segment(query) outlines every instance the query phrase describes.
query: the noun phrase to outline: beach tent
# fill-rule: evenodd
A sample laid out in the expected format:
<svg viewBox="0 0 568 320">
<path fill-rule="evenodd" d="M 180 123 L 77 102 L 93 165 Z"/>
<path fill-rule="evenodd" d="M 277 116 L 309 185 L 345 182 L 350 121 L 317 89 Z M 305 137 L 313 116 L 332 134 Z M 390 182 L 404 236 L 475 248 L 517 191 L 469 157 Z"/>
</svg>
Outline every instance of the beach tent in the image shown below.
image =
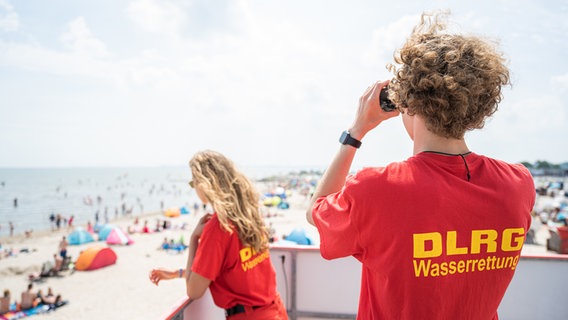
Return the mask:
<svg viewBox="0 0 568 320">
<path fill-rule="evenodd" d="M 263 205 L 269 207 L 277 206 L 282 202 L 282 198 L 280 196 L 276 195 L 269 194 L 265 194 L 265 197 L 263 201 Z"/>
<path fill-rule="evenodd" d="M 172 208 L 170 208 L 165 211 L 164 215 L 168 217 L 179 217 L 181 213 L 180 210 L 180 208 L 176 207 Z"/>
<path fill-rule="evenodd" d="M 305 229 L 301 228 L 295 228 L 289 235 L 285 237 L 285 240 L 294 242 L 301 245 L 309 245 L 313 244 L 313 242 L 307 235 Z"/>
<path fill-rule="evenodd" d="M 109 244 L 114 244 L 129 245 L 135 242 L 121 229 L 119 228 L 113 228 L 108 235 L 106 239 L 106 243 Z"/>
<path fill-rule="evenodd" d="M 68 242 L 71 245 L 78 245 L 86 243 L 93 242 L 94 240 L 93 236 L 86 230 L 82 228 L 77 228 L 67 236 Z"/>
<path fill-rule="evenodd" d="M 103 227 L 104 227 L 104 224 L 98 223 L 96 223 L 93 227 L 93 231 L 98 234 Z"/>
<path fill-rule="evenodd" d="M 112 249 L 108 247 L 98 246 L 92 246 L 81 252 L 75 264 L 75 269 L 81 271 L 93 270 L 108 266 L 116 263 L 117 257 L 116 253 Z"/>
<path fill-rule="evenodd" d="M 288 202 L 283 201 L 281 202 L 277 205 L 278 210 L 279 209 L 289 209 L 290 206 Z"/>
<path fill-rule="evenodd" d="M 185 207 L 181 207 L 181 211 L 180 209 L 181 214 L 188 214 L 191 212 L 186 208 L 188 207 L 183 206 Z"/>
<path fill-rule="evenodd" d="M 100 229 L 98 234 L 99 236 L 99 240 L 104 241 L 106 241 L 107 238 L 110 233 L 113 229 L 118 228 L 115 226 L 110 224 L 106 224 Z"/>
</svg>

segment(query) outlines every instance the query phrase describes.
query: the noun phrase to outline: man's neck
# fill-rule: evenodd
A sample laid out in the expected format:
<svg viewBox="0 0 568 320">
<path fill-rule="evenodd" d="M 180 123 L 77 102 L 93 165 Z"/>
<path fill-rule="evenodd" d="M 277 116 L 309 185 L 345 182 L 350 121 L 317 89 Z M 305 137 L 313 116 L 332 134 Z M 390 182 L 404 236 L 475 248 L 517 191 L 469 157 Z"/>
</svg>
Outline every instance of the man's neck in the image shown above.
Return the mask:
<svg viewBox="0 0 568 320">
<path fill-rule="evenodd" d="M 416 154 L 427 151 L 443 153 L 452 154 L 465 154 L 471 152 L 463 139 L 450 139 L 436 136 L 431 139 L 426 139 L 419 142 L 415 141 L 414 146 L 414 154 Z"/>
<path fill-rule="evenodd" d="M 464 139 L 446 138 L 433 133 L 427 129 L 421 118 L 414 122 L 414 142 L 413 153 L 416 154 L 427 151 L 451 154 L 466 154 L 470 151 Z"/>
</svg>

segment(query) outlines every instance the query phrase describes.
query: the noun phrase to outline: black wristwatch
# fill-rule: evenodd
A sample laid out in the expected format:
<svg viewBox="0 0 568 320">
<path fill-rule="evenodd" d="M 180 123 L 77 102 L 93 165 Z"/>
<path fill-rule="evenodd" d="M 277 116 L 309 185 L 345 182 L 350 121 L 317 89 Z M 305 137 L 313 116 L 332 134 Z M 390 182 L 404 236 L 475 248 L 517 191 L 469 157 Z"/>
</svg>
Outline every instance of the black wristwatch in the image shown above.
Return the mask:
<svg viewBox="0 0 568 320">
<path fill-rule="evenodd" d="M 339 139 L 339 142 L 344 145 L 348 145 L 358 148 L 361 146 L 362 142 L 354 138 L 350 135 L 349 131 L 344 131 L 341 135 Z"/>
</svg>

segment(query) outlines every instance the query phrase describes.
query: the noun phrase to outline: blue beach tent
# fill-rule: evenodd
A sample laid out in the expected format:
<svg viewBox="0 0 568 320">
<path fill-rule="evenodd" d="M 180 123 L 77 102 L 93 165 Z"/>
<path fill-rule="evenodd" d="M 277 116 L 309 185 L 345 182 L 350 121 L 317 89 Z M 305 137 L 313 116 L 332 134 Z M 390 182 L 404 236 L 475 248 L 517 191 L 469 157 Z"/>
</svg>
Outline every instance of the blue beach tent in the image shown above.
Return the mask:
<svg viewBox="0 0 568 320">
<path fill-rule="evenodd" d="M 69 234 L 67 238 L 70 245 L 78 245 L 86 243 L 93 242 L 94 240 L 93 236 L 86 230 L 82 228 L 76 228 L 73 232 Z"/>
<path fill-rule="evenodd" d="M 305 245 L 312 245 L 313 241 L 308 237 L 304 228 L 295 228 L 289 235 L 285 237 L 285 240 L 295 242 L 296 244 Z"/>
<path fill-rule="evenodd" d="M 111 231 L 115 228 L 117 228 L 116 226 L 109 224 L 105 224 L 100 230 L 98 234 L 99 236 L 99 240 L 102 241 L 106 241 L 107 238 Z"/>
</svg>

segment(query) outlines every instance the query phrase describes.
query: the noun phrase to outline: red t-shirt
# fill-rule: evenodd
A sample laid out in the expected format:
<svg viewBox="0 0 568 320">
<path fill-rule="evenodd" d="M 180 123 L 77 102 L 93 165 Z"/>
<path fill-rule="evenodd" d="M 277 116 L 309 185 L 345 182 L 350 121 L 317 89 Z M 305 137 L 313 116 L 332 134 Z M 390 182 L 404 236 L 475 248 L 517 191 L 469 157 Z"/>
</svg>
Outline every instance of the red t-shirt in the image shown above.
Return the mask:
<svg viewBox="0 0 568 320">
<path fill-rule="evenodd" d="M 320 235 L 322 257 L 330 259 L 352 255 L 362 262 L 362 275 L 358 319 L 497 319 L 497 309 L 514 273 L 526 232 L 530 225 L 530 215 L 535 199 L 534 182 L 528 170 L 521 165 L 512 165 L 471 153 L 465 157 L 471 178 L 467 181 L 467 171 L 463 158 L 430 153 L 421 153 L 405 161 L 378 168 L 367 168 L 348 178 L 344 187 L 340 192 L 318 199 L 313 210 L 313 217 Z"/>
<path fill-rule="evenodd" d="M 194 272 L 212 281 L 209 287 L 214 301 L 217 306 L 226 309 L 239 304 L 246 306 L 260 306 L 268 304 L 275 300 L 277 296 L 275 271 L 271 262 L 269 251 L 258 253 L 248 246 L 243 246 L 235 229 L 232 233 L 223 229 L 215 213 L 210 221 L 205 225 L 191 269 Z"/>
</svg>

